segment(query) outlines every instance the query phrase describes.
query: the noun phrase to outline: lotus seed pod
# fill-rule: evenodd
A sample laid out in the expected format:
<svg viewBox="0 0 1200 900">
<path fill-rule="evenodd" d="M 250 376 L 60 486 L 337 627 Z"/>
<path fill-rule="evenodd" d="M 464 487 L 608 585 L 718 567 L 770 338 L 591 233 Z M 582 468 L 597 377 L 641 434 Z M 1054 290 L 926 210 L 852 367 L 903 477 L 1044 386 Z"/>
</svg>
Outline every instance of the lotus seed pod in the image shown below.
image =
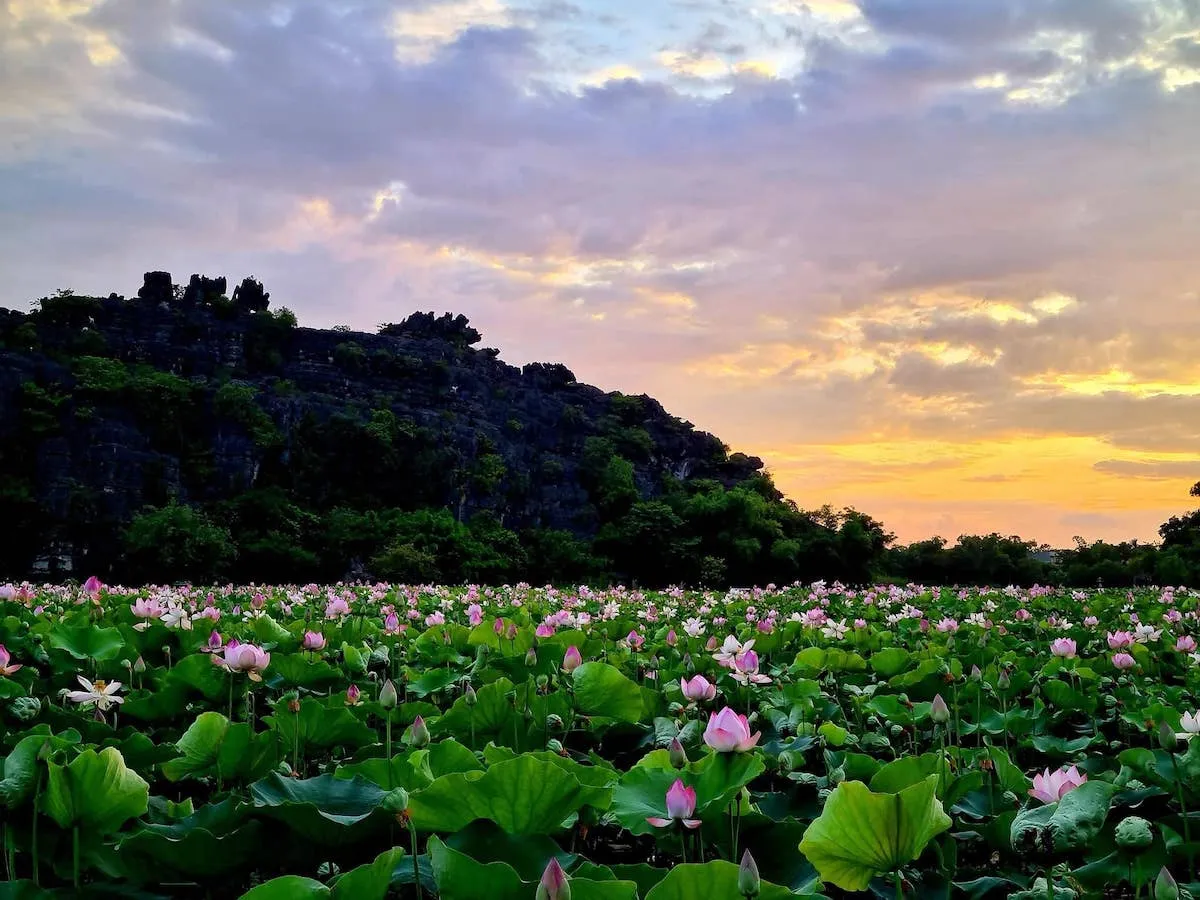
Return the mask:
<svg viewBox="0 0 1200 900">
<path fill-rule="evenodd" d="M 9 706 L 9 712 L 14 718 L 23 723 L 35 720 L 41 712 L 42 704 L 40 698 L 28 696 L 22 696 L 14 699 Z"/>
<path fill-rule="evenodd" d="M 563 719 L 558 714 L 549 714 L 546 719 L 546 726 L 548 730 L 555 731 L 559 731 L 563 729 L 564 725 Z"/>
<path fill-rule="evenodd" d="M 553 738 L 547 741 L 546 747 L 549 751 L 559 755 L 565 755 L 565 750 L 563 744 L 557 739 Z"/>
<path fill-rule="evenodd" d="M 836 767 L 829 772 L 828 776 L 828 780 L 830 784 L 835 786 L 845 781 L 845 772 L 843 767 Z"/>
<path fill-rule="evenodd" d="M 382 797 L 380 805 L 384 811 L 393 814 L 404 812 L 409 807 L 409 796 L 407 791 L 402 788 L 397 788 L 388 792 Z"/>
<path fill-rule="evenodd" d="M 785 774 L 789 773 L 793 770 L 795 763 L 795 754 L 791 751 L 785 751 L 779 754 L 778 761 L 779 770 Z"/>
<path fill-rule="evenodd" d="M 890 733 L 892 737 L 901 737 L 904 733 L 904 728 L 900 725 L 894 724 L 890 726 Z"/>
<path fill-rule="evenodd" d="M 829 796 L 833 793 L 833 789 L 829 788 L 823 788 L 818 791 L 818 800 L 823 804 L 827 801 Z"/>
</svg>

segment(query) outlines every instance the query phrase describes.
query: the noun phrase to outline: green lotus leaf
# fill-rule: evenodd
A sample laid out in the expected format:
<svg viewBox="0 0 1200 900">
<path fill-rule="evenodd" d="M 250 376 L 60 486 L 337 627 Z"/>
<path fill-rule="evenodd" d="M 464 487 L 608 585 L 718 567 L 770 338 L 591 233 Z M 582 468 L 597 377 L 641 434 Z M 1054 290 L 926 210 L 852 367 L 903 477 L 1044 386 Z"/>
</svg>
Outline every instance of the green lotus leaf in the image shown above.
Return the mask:
<svg viewBox="0 0 1200 900">
<path fill-rule="evenodd" d="M 951 820 L 936 797 L 937 776 L 930 777 L 895 794 L 874 793 L 862 782 L 844 782 L 830 795 L 820 816 L 810 826 L 800 844 L 800 850 L 816 868 L 821 879 L 846 890 L 864 891 L 873 877 L 893 870 L 917 858 L 932 838 L 949 828 Z"/>
<path fill-rule="evenodd" d="M 169 872 L 171 879 L 186 880 L 207 878 L 230 872 L 255 861 L 259 856 L 263 825 L 256 821 L 246 821 L 241 806 L 231 798 L 218 803 L 203 805 L 199 811 L 171 823 L 144 825 L 118 845 L 123 864 L 128 868 L 139 865 L 154 876 L 146 880 L 160 882 L 169 879 L 163 876 Z"/>
<path fill-rule="evenodd" d="M 361 778 L 339 779 L 329 774 L 303 780 L 284 778 L 278 773 L 273 773 L 250 786 L 251 800 L 261 812 L 284 823 L 289 829 L 317 844 L 350 844 L 366 839 L 385 826 L 390 817 L 379 808 L 386 793 L 381 787 Z"/>
<path fill-rule="evenodd" d="M 240 900 L 309 900 L 309 898 L 325 898 L 331 895 L 330 889 L 320 882 L 313 879 L 294 875 L 285 875 L 270 880 L 253 888 L 240 896 Z"/>
<path fill-rule="evenodd" d="M 585 785 L 559 766 L 530 756 L 521 756 L 513 760 L 497 763 L 484 772 L 453 773 L 436 779 L 430 786 L 411 795 L 410 810 L 413 820 L 420 831 L 456 832 L 477 818 L 489 818 L 509 834 L 547 834 L 558 830 L 568 816 L 583 806 L 602 804 L 608 799 L 607 790 Z"/>
<path fill-rule="evenodd" d="M 524 882 L 512 867 L 503 862 L 481 863 L 445 844 L 436 837 L 430 837 L 429 849 L 440 900 L 477 900 L 483 896 L 491 900 L 528 900 L 536 894 L 537 882 Z M 610 880 L 596 880 L 568 876 L 572 900 L 638 900 L 637 885 L 630 881 Z"/>
<path fill-rule="evenodd" d="M 405 852 L 402 847 L 394 847 L 378 855 L 373 862 L 356 867 L 338 877 L 334 882 L 332 888 L 332 897 L 336 900 L 384 900 L 389 891 L 394 870 L 404 856 Z"/>
<path fill-rule="evenodd" d="M 577 667 L 572 674 L 576 703 L 579 711 L 585 715 L 610 718 L 618 721 L 632 723 L 640 721 L 645 706 L 641 688 L 613 666 L 598 662 L 588 662 Z"/>
<path fill-rule="evenodd" d="M 301 747 L 330 747 L 339 746 L 358 747 L 375 743 L 378 739 L 376 732 L 355 717 L 351 711 L 344 706 L 328 707 L 320 700 L 311 697 L 301 700 L 299 712 L 291 712 L 285 704 L 277 704 L 274 714 L 263 718 L 269 727 L 279 735 L 285 747 L 291 747 L 298 737 Z"/>
<path fill-rule="evenodd" d="M 646 894 L 645 900 L 695 900 L 699 898 L 725 898 L 736 900 L 742 896 L 738 886 L 739 866 L 721 859 L 702 864 L 678 864 Z M 794 900 L 801 896 L 782 886 L 763 881 L 756 900 Z"/>
<path fill-rule="evenodd" d="M 99 661 L 109 661 L 119 657 L 125 645 L 125 640 L 118 628 L 109 628 L 88 624 L 76 626 L 59 626 L 50 632 L 50 643 L 53 648 L 64 650 L 77 659 L 83 660 L 92 659 Z"/>
<path fill-rule="evenodd" d="M 109 746 L 98 753 L 92 749 L 85 750 L 66 766 L 48 760 L 49 775 L 43 809 L 62 828 L 79 827 L 94 834 L 105 835 L 116 831 L 129 819 L 144 814 L 148 808 L 149 786 L 143 778 L 126 766 L 120 752 Z"/>
<path fill-rule="evenodd" d="M 892 678 L 907 669 L 912 657 L 910 652 L 901 648 L 892 648 L 885 648 L 873 654 L 870 658 L 870 665 L 875 672 L 884 678 Z"/>
<path fill-rule="evenodd" d="M 1096 839 L 1104 825 L 1116 788 L 1111 784 L 1100 781 L 1088 781 L 1066 794 L 1056 803 L 1020 810 L 1010 826 L 1010 839 L 1014 849 L 1046 853 L 1053 852 L 1060 853 L 1089 846 Z"/>
</svg>

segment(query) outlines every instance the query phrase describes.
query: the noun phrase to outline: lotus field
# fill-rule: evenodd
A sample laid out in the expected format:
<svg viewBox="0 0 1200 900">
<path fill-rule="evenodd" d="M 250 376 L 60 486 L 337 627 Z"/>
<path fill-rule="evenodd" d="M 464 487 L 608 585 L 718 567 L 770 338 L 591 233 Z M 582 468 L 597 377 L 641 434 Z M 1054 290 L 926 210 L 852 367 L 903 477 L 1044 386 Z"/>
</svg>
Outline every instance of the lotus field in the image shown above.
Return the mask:
<svg viewBox="0 0 1200 900">
<path fill-rule="evenodd" d="M 4 716 L 2 802 L 5 897 L 87 896 L 494 900 L 727 900 L 872 893 L 881 897 L 1178 897 L 1195 891 L 1200 812 L 1198 593 L 1182 589 L 1125 590 L 848 588 L 835 584 L 718 592 L 361 585 L 126 589 L 90 580 L 80 587 L 0 586 L 0 705 Z"/>
</svg>

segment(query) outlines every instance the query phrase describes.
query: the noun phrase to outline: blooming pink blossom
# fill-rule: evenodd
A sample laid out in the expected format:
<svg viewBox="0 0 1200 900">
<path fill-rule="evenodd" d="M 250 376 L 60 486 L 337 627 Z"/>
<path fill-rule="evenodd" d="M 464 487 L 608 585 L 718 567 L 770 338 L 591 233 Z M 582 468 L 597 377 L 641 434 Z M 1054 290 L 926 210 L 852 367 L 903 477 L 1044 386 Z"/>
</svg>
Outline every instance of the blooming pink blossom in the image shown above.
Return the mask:
<svg viewBox="0 0 1200 900">
<path fill-rule="evenodd" d="M 1079 772 L 1076 766 L 1072 765 L 1069 769 L 1059 769 L 1052 773 L 1047 769 L 1042 773 L 1034 775 L 1033 786 L 1029 791 L 1029 795 L 1045 803 L 1052 803 L 1057 801 L 1067 794 L 1087 781 L 1087 776 Z"/>
<path fill-rule="evenodd" d="M 734 658 L 733 668 L 733 678 L 743 684 L 755 683 L 762 684 L 770 683 L 770 677 L 759 672 L 759 660 L 757 654 L 754 650 L 748 650 Z"/>
<path fill-rule="evenodd" d="M 1092 615 L 1084 617 L 1083 623 L 1085 627 L 1093 627 L 1097 625 L 1099 621 L 1097 617 Z"/>
<path fill-rule="evenodd" d="M 302 645 L 303 649 L 307 651 L 318 651 L 322 649 L 326 646 L 326 638 L 322 634 L 311 631 L 306 631 L 303 638 Z"/>
<path fill-rule="evenodd" d="M 1176 642 L 1175 649 L 1180 652 L 1191 652 L 1195 650 L 1197 646 L 1195 639 L 1189 635 L 1181 635 Z"/>
<path fill-rule="evenodd" d="M 253 644 L 241 644 L 232 639 L 225 649 L 223 655 L 213 657 L 214 664 L 220 665 L 232 672 L 245 672 L 252 681 L 261 681 L 261 671 L 269 665 L 271 655 Z"/>
<path fill-rule="evenodd" d="M 1118 652 L 1112 655 L 1111 661 L 1114 667 L 1121 670 L 1126 670 L 1134 667 L 1136 664 L 1134 657 L 1125 652 Z"/>
<path fill-rule="evenodd" d="M 482 607 L 477 603 L 473 603 L 468 606 L 468 619 L 469 623 L 472 627 L 477 626 L 482 622 L 483 614 Z"/>
<path fill-rule="evenodd" d="M 1134 643 L 1134 637 L 1130 632 L 1124 631 L 1113 632 L 1107 633 L 1106 638 L 1109 648 L 1113 650 L 1119 650 L 1127 648 Z"/>
<path fill-rule="evenodd" d="M 762 732 L 751 734 L 746 716 L 737 713 L 729 707 L 724 707 L 720 712 L 712 714 L 704 733 L 704 741 L 711 748 L 719 752 L 744 752 L 753 748 L 758 743 Z"/>
<path fill-rule="evenodd" d="M 676 821 L 681 822 L 686 828 L 694 829 L 700 826 L 700 820 L 692 818 L 697 802 L 697 797 L 695 789 L 684 785 L 682 779 L 677 779 L 665 794 L 667 817 L 648 817 L 647 821 L 653 826 L 661 828 L 669 827 Z"/>
<path fill-rule="evenodd" d="M 680 679 L 681 690 L 685 698 L 690 701 L 713 700 L 716 694 L 716 687 L 702 675 L 696 674 L 690 681 L 684 677 Z"/>
<path fill-rule="evenodd" d="M 22 664 L 10 664 L 11 657 L 4 645 L 0 645 L 0 675 L 8 676 L 13 674 L 22 668 Z"/>
<path fill-rule="evenodd" d="M 1057 657 L 1069 659 L 1075 657 L 1077 648 L 1076 643 L 1073 639 L 1067 638 L 1057 638 L 1052 642 L 1050 647 L 1052 655 Z"/>
<path fill-rule="evenodd" d="M 636 629 L 630 631 L 626 638 L 626 640 L 630 647 L 635 651 L 639 650 L 645 643 L 645 637 L 639 634 Z"/>
<path fill-rule="evenodd" d="M 543 622 L 538 625 L 535 631 L 536 636 L 540 638 L 552 637 L 555 633 L 555 629 L 553 625 L 547 622 Z"/>
</svg>

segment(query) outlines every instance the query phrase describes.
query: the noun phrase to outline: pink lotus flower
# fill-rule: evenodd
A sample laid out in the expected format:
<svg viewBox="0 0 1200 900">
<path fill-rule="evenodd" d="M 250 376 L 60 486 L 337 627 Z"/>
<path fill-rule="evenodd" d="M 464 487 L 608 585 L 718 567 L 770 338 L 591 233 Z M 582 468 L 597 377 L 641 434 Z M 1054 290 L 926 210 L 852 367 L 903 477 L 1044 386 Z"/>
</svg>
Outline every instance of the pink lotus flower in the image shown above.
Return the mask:
<svg viewBox="0 0 1200 900">
<path fill-rule="evenodd" d="M 674 629 L 668 631 L 665 639 L 666 643 L 669 647 L 675 647 L 678 640 L 677 635 Z"/>
<path fill-rule="evenodd" d="M 645 642 L 645 637 L 639 634 L 636 629 L 630 631 L 626 638 L 628 644 L 632 650 L 637 651 L 641 649 Z"/>
<path fill-rule="evenodd" d="M 134 616 L 143 619 L 157 619 L 162 617 L 165 611 L 160 603 L 157 599 L 149 598 L 138 598 L 130 608 Z"/>
<path fill-rule="evenodd" d="M 1112 655 L 1111 661 L 1114 667 L 1121 670 L 1125 670 L 1133 668 L 1136 664 L 1134 657 L 1125 652 L 1119 652 Z"/>
<path fill-rule="evenodd" d="M 1014 613 L 1014 618 L 1020 621 L 1027 621 L 1032 618 L 1032 614 L 1028 610 L 1021 608 Z"/>
<path fill-rule="evenodd" d="M 714 699 L 716 694 L 716 687 L 701 675 L 695 675 L 690 681 L 685 678 L 681 678 L 680 683 L 682 693 L 687 700 L 695 702 Z"/>
<path fill-rule="evenodd" d="M 1183 635 L 1178 638 L 1176 644 L 1175 649 L 1180 652 L 1191 652 L 1195 650 L 1197 646 L 1195 639 L 1189 635 Z"/>
<path fill-rule="evenodd" d="M 556 858 L 551 858 L 542 875 L 537 888 L 535 900 L 570 900 L 570 890 L 566 874 Z"/>
<path fill-rule="evenodd" d="M 1070 659 L 1076 657 L 1076 643 L 1073 639 L 1067 638 L 1057 638 L 1051 644 L 1050 650 L 1053 656 Z"/>
<path fill-rule="evenodd" d="M 761 731 L 751 735 L 746 716 L 737 713 L 729 707 L 724 707 L 721 711 L 712 715 L 704 732 L 704 741 L 711 748 L 719 752 L 744 752 L 754 748 L 761 736 Z"/>
<path fill-rule="evenodd" d="M 22 664 L 10 664 L 10 655 L 4 645 L 0 645 L 0 675 L 8 676 L 13 674 L 22 668 Z"/>
<path fill-rule="evenodd" d="M 1084 617 L 1083 623 L 1085 627 L 1095 627 L 1099 621 L 1097 617 L 1092 615 Z"/>
<path fill-rule="evenodd" d="M 744 685 L 752 682 L 756 684 L 766 684 L 771 682 L 770 677 L 759 672 L 759 660 L 757 654 L 754 650 L 748 650 L 735 658 L 733 662 L 733 678 Z"/>
<path fill-rule="evenodd" d="M 944 633 L 955 633 L 959 627 L 958 622 L 952 618 L 943 618 L 938 622 L 936 627 L 939 632 Z"/>
<path fill-rule="evenodd" d="M 1059 769 L 1052 773 L 1047 769 L 1040 774 L 1035 775 L 1033 781 L 1033 787 L 1028 791 L 1029 795 L 1045 803 L 1052 803 L 1056 802 L 1068 793 L 1087 781 L 1087 776 L 1079 772 L 1076 766 L 1072 765 L 1069 769 Z"/>
<path fill-rule="evenodd" d="M 333 619 L 350 614 L 351 610 L 346 600 L 341 597 L 335 597 L 329 601 L 324 612 L 327 619 Z"/>
<path fill-rule="evenodd" d="M 498 617 L 493 621 L 493 632 L 498 636 L 502 635 L 504 631 L 504 624 L 503 619 Z"/>
<path fill-rule="evenodd" d="M 535 631 L 535 635 L 540 638 L 552 637 L 555 633 L 555 629 L 554 626 L 547 622 L 543 622 L 538 625 Z"/>
<path fill-rule="evenodd" d="M 1127 648 L 1134 643 L 1134 638 L 1132 634 L 1126 631 L 1120 631 L 1116 632 L 1111 632 L 1106 635 L 1106 638 L 1109 648 L 1113 650 L 1119 650 Z"/>
<path fill-rule="evenodd" d="M 94 596 L 99 594 L 103 587 L 103 585 L 99 579 L 93 575 L 86 580 L 82 586 L 83 591 Z"/>
<path fill-rule="evenodd" d="M 345 704 L 349 706 L 355 706 L 361 704 L 361 692 L 356 684 L 352 684 L 346 689 Z"/>
<path fill-rule="evenodd" d="M 260 672 L 269 665 L 271 655 L 253 644 L 241 644 L 232 640 L 226 647 L 223 656 L 213 656 L 214 664 L 220 665 L 232 672 L 245 672 L 252 681 L 262 681 Z"/>
<path fill-rule="evenodd" d="M 326 638 L 322 634 L 311 631 L 306 631 L 303 638 L 302 645 L 303 649 L 307 651 L 318 651 L 322 649 L 326 646 Z"/>
<path fill-rule="evenodd" d="M 217 631 L 212 630 L 205 646 L 201 649 L 205 652 L 216 652 L 221 650 L 223 646 L 223 641 L 221 636 Z"/>
<path fill-rule="evenodd" d="M 473 603 L 468 606 L 468 619 L 469 623 L 472 627 L 477 626 L 482 622 L 483 614 L 482 608 L 478 603 Z"/>
<path fill-rule="evenodd" d="M 697 797 L 695 789 L 684 785 L 682 779 L 677 779 L 665 794 L 667 817 L 648 817 L 647 821 L 652 825 L 659 828 L 669 827 L 676 821 L 681 822 L 686 828 L 694 829 L 700 826 L 700 820 L 692 818 L 697 802 Z"/>
<path fill-rule="evenodd" d="M 562 665 L 562 670 L 566 673 L 570 674 L 583 663 L 583 659 L 579 650 L 576 646 L 572 645 L 567 650 L 564 655 Z"/>
</svg>

